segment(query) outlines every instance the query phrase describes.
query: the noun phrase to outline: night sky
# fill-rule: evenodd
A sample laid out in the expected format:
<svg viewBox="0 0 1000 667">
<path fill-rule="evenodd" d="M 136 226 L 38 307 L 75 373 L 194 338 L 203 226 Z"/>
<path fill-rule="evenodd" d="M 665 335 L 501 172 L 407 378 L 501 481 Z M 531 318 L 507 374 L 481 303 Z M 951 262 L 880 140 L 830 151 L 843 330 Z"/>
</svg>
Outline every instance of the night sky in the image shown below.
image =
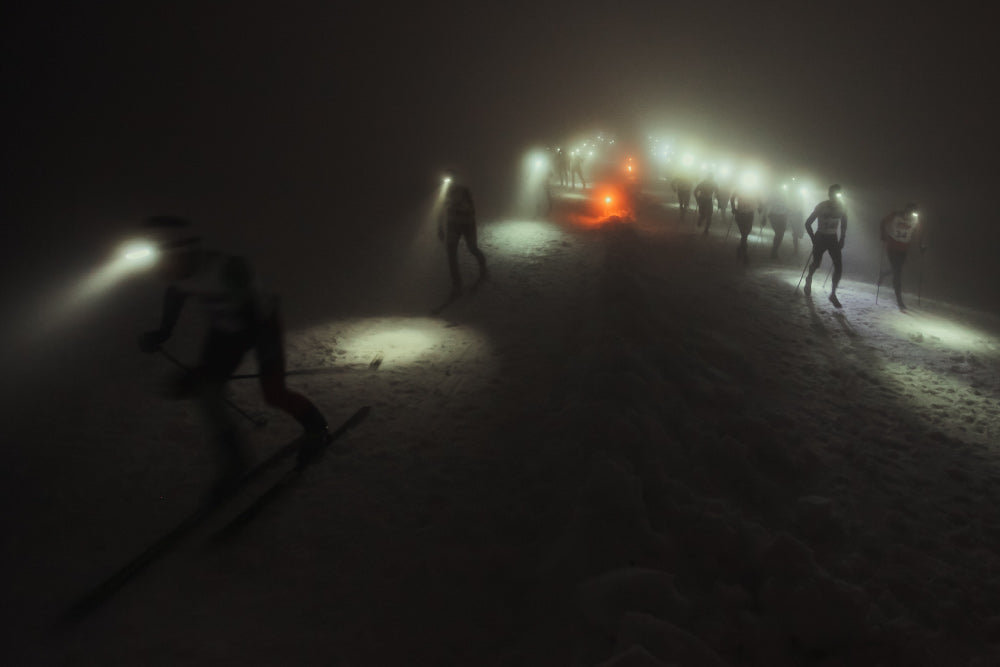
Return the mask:
<svg viewBox="0 0 1000 667">
<path fill-rule="evenodd" d="M 990 283 L 1000 237 L 989 210 L 998 140 L 992 25 L 983 11 L 958 4 L 919 6 L 788 2 L 748 3 L 583 2 L 577 3 L 264 3 L 75 3 L 65 6 L 23 3 L 2 21 L 5 146 L 3 153 L 4 295 L 24 290 L 8 279 L 33 270 L 48 276 L 57 263 L 83 262 L 146 215 L 166 212 L 189 216 L 221 235 L 240 235 L 249 249 L 266 247 L 304 263 L 342 262 L 342 278 L 351 256 L 371 257 L 416 219 L 443 166 L 464 170 L 486 216 L 504 211 L 520 154 L 529 146 L 558 143 L 578 134 L 604 130 L 626 140 L 659 131 L 783 168 L 807 170 L 839 183 L 881 213 L 913 199 L 921 203 L 932 246 L 958 268 L 945 279 L 963 284 Z M 852 233 L 872 233 L 877 220 L 858 221 Z"/>
</svg>

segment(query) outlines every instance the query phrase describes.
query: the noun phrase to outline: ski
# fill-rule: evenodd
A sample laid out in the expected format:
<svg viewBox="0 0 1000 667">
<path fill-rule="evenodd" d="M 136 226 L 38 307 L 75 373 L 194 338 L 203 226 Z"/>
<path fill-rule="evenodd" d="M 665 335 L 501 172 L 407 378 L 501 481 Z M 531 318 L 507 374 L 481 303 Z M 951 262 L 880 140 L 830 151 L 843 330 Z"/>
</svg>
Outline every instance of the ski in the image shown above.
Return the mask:
<svg viewBox="0 0 1000 667">
<path fill-rule="evenodd" d="M 328 435 L 320 450 L 315 453 L 308 460 L 301 460 L 268 488 L 242 512 L 220 530 L 216 532 L 212 539 L 217 542 L 228 540 L 236 535 L 239 531 L 285 491 L 292 486 L 306 468 L 316 462 L 324 450 L 333 442 L 361 423 L 367 416 L 370 411 L 370 406 L 364 406 L 355 412 L 352 416 L 333 432 Z"/>
<path fill-rule="evenodd" d="M 200 505 L 168 532 L 154 542 L 71 606 L 60 619 L 59 625 L 68 626 L 80 620 L 109 599 L 119 590 L 148 566 L 164 555 L 183 538 L 202 523 L 212 514 L 223 507 L 249 483 L 287 458 L 297 451 L 299 444 L 299 437 L 283 446 L 241 476 L 224 494 L 216 496 Z"/>
</svg>

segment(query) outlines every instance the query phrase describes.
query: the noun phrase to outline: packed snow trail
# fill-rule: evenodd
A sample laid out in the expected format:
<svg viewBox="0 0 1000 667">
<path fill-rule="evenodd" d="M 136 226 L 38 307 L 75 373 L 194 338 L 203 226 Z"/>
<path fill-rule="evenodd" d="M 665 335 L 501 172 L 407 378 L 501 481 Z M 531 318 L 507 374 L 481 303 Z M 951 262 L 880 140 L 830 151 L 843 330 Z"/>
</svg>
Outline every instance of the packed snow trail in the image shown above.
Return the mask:
<svg viewBox="0 0 1000 667">
<path fill-rule="evenodd" d="M 295 378 L 319 405 L 370 403 L 373 412 L 351 448 L 316 468 L 278 512 L 258 516 L 232 548 L 182 550 L 89 620 L 84 631 L 58 644 L 19 646 L 20 662 L 115 664 L 228 663 L 468 665 L 641 664 L 767 665 L 988 664 L 999 662 L 1000 512 L 996 442 L 1000 416 L 999 325 L 968 314 L 874 307 L 874 289 L 845 280 L 838 291 L 845 309 L 837 313 L 817 288 L 811 300 L 792 294 L 805 255 L 780 264 L 763 261 L 768 248 L 751 246 L 749 268 L 740 266 L 720 224 L 707 239 L 666 213 L 628 224 L 587 227 L 569 223 L 502 221 L 482 226 L 481 239 L 493 280 L 434 319 L 425 316 L 431 302 L 406 312 L 332 320 L 288 333 L 289 367 L 342 366 L 344 372 Z M 83 398 L 57 391 L 69 426 L 52 425 L 50 437 L 75 443 L 68 462 L 37 446 L 11 452 L 20 480 L 58 480 L 60 491 L 12 529 L 23 579 L 12 589 L 12 601 L 27 610 L 17 630 L 110 567 L 141 533 L 105 543 L 117 524 L 152 525 L 189 500 L 209 471 L 199 424 L 188 406 L 136 395 L 120 379 L 155 372 L 148 358 L 98 355 L 75 369 L 79 377 L 114 377 Z M 274 420 L 258 450 L 294 432 L 295 425 Z M 251 383 L 234 383 L 235 400 L 252 407 L 259 399 Z M 447 281 L 443 253 L 433 273 L 412 278 Z M 367 364 L 378 352 L 384 357 L 377 374 Z M 128 415 L 116 408 L 131 393 Z M 131 446 L 149 432 L 148 447 Z"/>
</svg>

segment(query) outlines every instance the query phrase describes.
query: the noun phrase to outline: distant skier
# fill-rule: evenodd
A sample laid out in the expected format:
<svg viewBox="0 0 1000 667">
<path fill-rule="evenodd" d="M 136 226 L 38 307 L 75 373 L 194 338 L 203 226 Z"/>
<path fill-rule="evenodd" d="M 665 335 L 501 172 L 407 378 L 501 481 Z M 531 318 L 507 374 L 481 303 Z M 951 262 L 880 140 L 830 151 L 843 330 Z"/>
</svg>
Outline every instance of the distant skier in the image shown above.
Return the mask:
<svg viewBox="0 0 1000 667">
<path fill-rule="evenodd" d="M 902 296 L 902 271 L 909 248 L 912 242 L 917 241 L 921 253 L 925 252 L 926 247 L 922 242 L 922 232 L 918 219 L 918 206 L 914 203 L 910 203 L 901 211 L 893 211 L 884 218 L 881 223 L 881 236 L 890 264 L 890 269 L 881 272 L 878 282 L 879 286 L 885 277 L 892 273 L 893 279 L 893 284 L 898 306 L 902 310 L 906 309 Z"/>
<path fill-rule="evenodd" d="M 710 174 L 697 185 L 694 191 L 694 195 L 698 206 L 699 214 L 697 226 L 701 228 L 703 221 L 705 225 L 703 235 L 708 235 L 713 213 L 713 198 L 717 191 L 717 185 L 712 174 Z"/>
<path fill-rule="evenodd" d="M 766 207 L 765 221 L 770 222 L 774 232 L 774 236 L 770 258 L 772 259 L 778 259 L 778 251 L 786 231 L 788 222 L 788 214 L 789 210 L 786 195 L 784 190 L 778 190 L 769 200 Z"/>
<path fill-rule="evenodd" d="M 793 242 L 793 253 L 798 256 L 800 242 L 805 234 L 802 206 L 799 197 L 793 197 L 790 202 L 788 216 L 789 224 Z"/>
<path fill-rule="evenodd" d="M 571 181 L 573 189 L 575 189 L 576 179 L 579 175 L 582 189 L 586 189 L 586 182 L 583 173 L 583 155 L 578 151 L 572 155 L 571 162 Z"/>
<path fill-rule="evenodd" d="M 300 459 L 306 460 L 320 448 L 327 434 L 327 422 L 315 405 L 304 396 L 288 389 L 285 383 L 285 364 L 282 327 L 277 296 L 262 291 L 249 262 L 242 257 L 206 249 L 198 237 L 184 235 L 190 223 L 185 219 L 167 216 L 147 218 L 146 229 L 161 237 L 156 271 L 167 283 L 159 327 L 139 335 L 139 348 L 148 353 L 155 352 L 170 337 L 187 298 L 193 296 L 207 320 L 208 327 L 198 364 L 182 378 L 177 387 L 177 396 L 197 398 L 205 414 L 218 450 L 218 478 L 213 491 L 222 493 L 240 478 L 249 464 L 241 437 L 225 405 L 224 390 L 230 376 L 252 348 L 256 353 L 262 392 L 267 403 L 286 412 L 302 425 L 305 435 L 300 444 Z"/>
<path fill-rule="evenodd" d="M 760 203 L 757 198 L 749 194 L 744 194 L 734 190 L 730 199 L 730 207 L 734 216 L 737 227 L 741 235 L 740 242 L 737 249 L 737 256 L 745 264 L 749 262 L 747 242 L 749 236 L 752 231 L 755 213 L 760 207 Z"/>
<path fill-rule="evenodd" d="M 555 156 L 555 169 L 558 174 L 561 186 L 565 187 L 569 180 L 569 164 L 568 159 L 565 153 L 561 148 L 557 148 Z"/>
<path fill-rule="evenodd" d="M 718 182 L 717 184 L 716 199 L 722 222 L 725 223 L 726 219 L 726 212 L 729 205 L 730 197 L 731 193 L 727 185 L 723 182 Z"/>
<path fill-rule="evenodd" d="M 803 291 L 808 297 L 811 293 L 811 283 L 814 272 L 819 268 L 824 253 L 829 252 L 834 265 L 831 290 L 829 299 L 836 308 L 843 307 L 835 294 L 842 274 L 842 251 L 846 239 L 847 215 L 842 199 L 842 189 L 840 185 L 834 184 L 829 187 L 828 192 L 829 199 L 818 204 L 805 222 L 805 228 L 813 243 L 813 261 L 809 268 Z M 814 222 L 818 223 L 816 232 L 811 228 Z"/>
<path fill-rule="evenodd" d="M 449 268 L 452 285 L 451 298 L 456 298 L 462 294 L 462 284 L 457 255 L 459 241 L 464 237 L 467 248 L 477 261 L 479 266 L 479 277 L 477 285 L 488 278 L 485 256 L 477 245 L 477 230 L 474 203 L 469 188 L 457 181 L 455 172 L 451 171 L 446 176 L 447 183 L 442 210 L 438 222 L 438 238 L 446 244 Z"/>
<path fill-rule="evenodd" d="M 691 180 L 684 176 L 679 176 L 672 181 L 672 188 L 677 194 L 680 213 L 680 221 L 684 221 L 686 214 L 689 209 L 691 194 Z"/>
</svg>

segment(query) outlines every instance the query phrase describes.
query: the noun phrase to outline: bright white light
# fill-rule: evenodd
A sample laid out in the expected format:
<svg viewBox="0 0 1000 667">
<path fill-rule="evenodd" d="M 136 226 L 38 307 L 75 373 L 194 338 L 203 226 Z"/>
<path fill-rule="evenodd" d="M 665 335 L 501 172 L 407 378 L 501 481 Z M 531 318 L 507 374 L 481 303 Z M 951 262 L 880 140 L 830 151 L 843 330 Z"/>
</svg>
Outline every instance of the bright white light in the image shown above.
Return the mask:
<svg viewBox="0 0 1000 667">
<path fill-rule="evenodd" d="M 137 242 L 131 242 L 123 246 L 121 253 L 126 260 L 136 266 L 149 265 L 155 260 L 156 256 L 155 248 L 150 243 L 135 241 Z"/>
<path fill-rule="evenodd" d="M 747 171 L 742 177 L 741 181 L 744 188 L 754 189 L 758 187 L 760 183 L 760 177 L 755 171 Z"/>
</svg>

